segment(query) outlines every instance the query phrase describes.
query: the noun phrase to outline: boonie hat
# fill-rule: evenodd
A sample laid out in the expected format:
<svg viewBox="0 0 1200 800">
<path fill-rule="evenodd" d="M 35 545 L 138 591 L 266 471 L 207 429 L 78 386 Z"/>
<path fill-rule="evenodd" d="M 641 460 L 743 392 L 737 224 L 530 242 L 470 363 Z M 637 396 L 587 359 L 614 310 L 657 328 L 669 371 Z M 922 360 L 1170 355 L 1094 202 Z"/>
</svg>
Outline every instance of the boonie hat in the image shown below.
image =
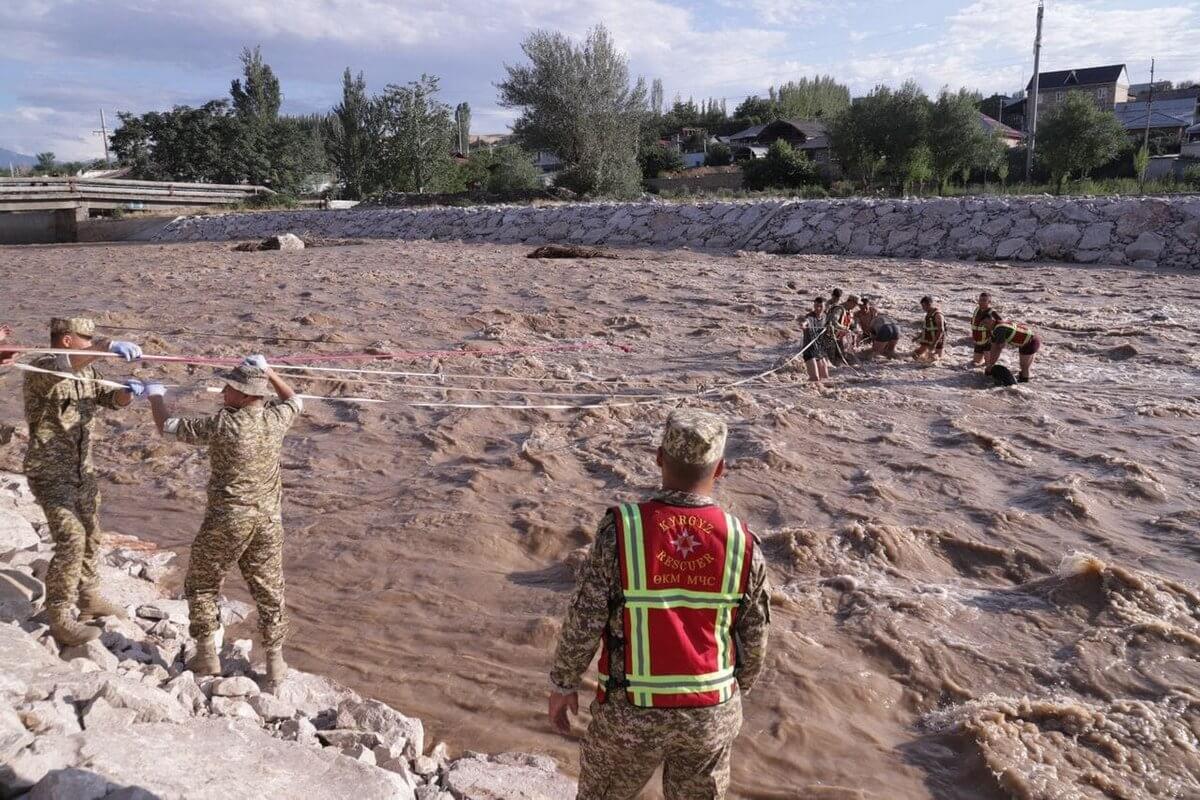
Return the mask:
<svg viewBox="0 0 1200 800">
<path fill-rule="evenodd" d="M 245 365 L 241 365 L 231 370 L 218 372 L 217 376 L 226 384 L 248 395 L 263 397 L 270 393 L 270 384 L 264 371 L 260 368 Z"/>
<path fill-rule="evenodd" d="M 661 443 L 664 452 L 675 462 L 686 465 L 703 467 L 714 464 L 723 456 L 727 437 L 727 425 L 713 413 L 692 409 L 681 409 L 673 412 L 667 420 Z"/>
</svg>

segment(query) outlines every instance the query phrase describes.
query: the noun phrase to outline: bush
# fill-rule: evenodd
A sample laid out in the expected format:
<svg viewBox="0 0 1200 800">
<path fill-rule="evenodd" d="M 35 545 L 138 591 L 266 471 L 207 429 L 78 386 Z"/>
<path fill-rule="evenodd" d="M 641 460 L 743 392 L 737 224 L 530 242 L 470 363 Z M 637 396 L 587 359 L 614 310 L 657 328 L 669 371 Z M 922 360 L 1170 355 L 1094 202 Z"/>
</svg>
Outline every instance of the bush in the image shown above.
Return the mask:
<svg viewBox="0 0 1200 800">
<path fill-rule="evenodd" d="M 532 158 L 526 151 L 519 147 L 510 145 L 479 152 L 471 156 L 471 162 L 478 163 L 484 172 L 480 182 L 490 195 L 512 195 L 541 187 L 539 171 L 534 165 Z"/>
<path fill-rule="evenodd" d="M 733 164 L 733 154 L 731 149 L 726 145 L 720 143 L 716 143 L 710 147 L 705 159 L 705 166 L 716 167 L 727 166 Z"/>
<path fill-rule="evenodd" d="M 1188 186 L 1194 190 L 1200 191 L 1200 165 L 1196 165 L 1188 168 L 1184 173 L 1182 181 Z"/>
<path fill-rule="evenodd" d="M 684 169 L 684 163 L 681 155 L 678 151 L 660 144 L 654 144 L 643 151 L 639 159 L 643 177 L 649 179 L 656 178 L 665 172 L 675 172 Z"/>
<path fill-rule="evenodd" d="M 768 188 L 782 188 L 791 189 L 816 183 L 818 179 L 815 165 L 805 154 L 795 151 L 785 140 L 776 140 L 770 147 L 765 157 L 747 162 L 743 165 L 744 186 L 751 190 L 760 190 Z"/>
</svg>

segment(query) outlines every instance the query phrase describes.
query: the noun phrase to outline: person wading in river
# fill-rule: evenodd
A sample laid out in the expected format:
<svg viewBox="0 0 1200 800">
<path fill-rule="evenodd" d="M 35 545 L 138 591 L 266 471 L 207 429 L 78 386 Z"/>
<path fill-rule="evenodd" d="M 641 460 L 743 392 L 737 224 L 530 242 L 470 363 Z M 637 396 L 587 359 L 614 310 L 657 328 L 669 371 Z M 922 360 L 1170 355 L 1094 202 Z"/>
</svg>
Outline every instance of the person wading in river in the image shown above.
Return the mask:
<svg viewBox="0 0 1200 800">
<path fill-rule="evenodd" d="M 987 292 L 981 292 L 978 298 L 977 307 L 972 315 L 971 332 L 974 349 L 973 353 L 972 366 L 979 366 L 983 364 L 991 347 L 990 336 L 991 325 L 1002 320 L 999 309 L 992 306 L 990 296 Z"/>
<path fill-rule="evenodd" d="M 870 357 L 882 355 L 891 358 L 898 358 L 895 352 L 900 336 L 900 330 L 895 321 L 880 312 L 874 301 L 864 297 L 862 306 L 855 315 L 856 322 L 871 346 L 871 351 L 864 351 L 864 355 Z"/>
<path fill-rule="evenodd" d="M 918 344 L 912 355 L 913 359 L 919 361 L 936 362 L 943 353 L 946 337 L 944 316 L 931 296 L 925 296 L 920 299 L 920 304 L 925 313 L 922 330 L 914 339 Z"/>
<path fill-rule="evenodd" d="M 723 473 L 726 426 L 716 415 L 694 410 L 677 410 L 669 417 L 657 457 L 663 488 L 646 501 L 613 507 L 604 517 L 584 565 L 558 641 L 550 676 L 549 718 L 553 726 L 564 735 L 570 731 L 569 713 L 578 713 L 577 687 L 601 640 L 599 690 L 581 752 L 579 800 L 624 800 L 637 796 L 660 763 L 667 800 L 709 800 L 726 797 L 732 745 L 742 723 L 741 693 L 749 692 L 763 668 L 769 621 L 769 591 L 765 563 L 754 535 L 710 498 L 714 483 Z"/>
<path fill-rule="evenodd" d="M 826 352 L 827 347 L 824 316 L 824 298 L 819 296 L 814 299 L 812 308 L 805 316 L 803 326 L 803 358 L 808 376 L 811 382 L 818 383 L 829 378 L 828 363 Z"/>
<path fill-rule="evenodd" d="M 302 401 L 281 377 L 269 368 L 262 355 L 254 355 L 232 371 L 221 373 L 223 408 L 215 415 L 196 418 L 169 417 L 163 396 L 166 391 L 157 383 L 145 387 L 158 431 L 186 443 L 208 446 L 211 465 L 206 516 L 192 547 L 184 588 L 189 603 L 190 633 L 197 643 L 197 650 L 186 666 L 198 675 L 221 674 L 216 635 L 220 627 L 217 600 L 226 572 L 236 562 L 257 606 L 260 634 L 266 655 L 267 687 L 272 691 L 285 677 L 287 668 L 281 652 L 287 629 L 284 599 L 282 501 L 280 454 L 286 433 L 303 409 Z M 267 402 L 263 399 L 273 389 L 280 400 Z"/>
<path fill-rule="evenodd" d="M 1025 383 L 1030 381 L 1030 370 L 1036 354 L 1040 350 L 1042 341 L 1031 326 L 1007 321 L 989 322 L 990 351 L 984 364 L 984 374 L 991 374 L 993 366 L 997 364 L 1005 347 L 1010 344 L 1018 347 L 1019 367 L 1018 382 Z"/>
</svg>

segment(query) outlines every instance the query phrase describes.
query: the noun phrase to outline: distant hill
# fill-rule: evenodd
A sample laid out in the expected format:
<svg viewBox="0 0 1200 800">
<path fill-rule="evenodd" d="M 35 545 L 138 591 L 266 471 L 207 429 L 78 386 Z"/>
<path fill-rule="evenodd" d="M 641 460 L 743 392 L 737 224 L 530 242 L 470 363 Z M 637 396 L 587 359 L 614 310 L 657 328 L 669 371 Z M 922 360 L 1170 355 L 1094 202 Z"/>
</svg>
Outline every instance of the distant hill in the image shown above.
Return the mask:
<svg viewBox="0 0 1200 800">
<path fill-rule="evenodd" d="M 36 162 L 36 157 L 22 154 L 0 147 L 0 169 L 6 172 L 10 163 L 18 168 L 27 167 L 32 167 Z"/>
</svg>

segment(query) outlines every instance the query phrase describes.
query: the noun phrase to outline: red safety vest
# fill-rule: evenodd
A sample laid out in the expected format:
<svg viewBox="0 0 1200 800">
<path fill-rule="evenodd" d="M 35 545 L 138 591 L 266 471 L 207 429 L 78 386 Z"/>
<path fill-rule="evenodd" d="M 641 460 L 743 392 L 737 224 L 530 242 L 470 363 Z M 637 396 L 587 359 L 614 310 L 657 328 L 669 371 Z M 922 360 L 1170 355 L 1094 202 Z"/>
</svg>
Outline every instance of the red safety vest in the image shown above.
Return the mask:
<svg viewBox="0 0 1200 800">
<path fill-rule="evenodd" d="M 993 327 L 993 341 L 1000 339 L 1009 344 L 1020 347 L 1029 343 L 1035 336 L 1034 330 L 1029 326 L 1024 324 L 1008 322 L 1002 322 Z"/>
<path fill-rule="evenodd" d="M 989 332 L 988 328 L 984 323 L 993 312 L 994 314 L 994 309 L 990 308 L 986 311 L 977 307 L 972 319 L 972 339 L 976 345 L 983 345 L 988 343 L 989 339 Z"/>
<path fill-rule="evenodd" d="M 631 705 L 646 708 L 700 707 L 721 704 L 734 696 L 737 655 L 733 629 L 738 607 L 748 585 L 754 538 L 737 519 L 716 506 L 683 507 L 652 501 L 640 504 L 626 504 L 611 510 L 616 520 L 619 565 L 624 601 L 623 618 L 625 682 L 610 684 L 608 635 L 601 652 L 599 698 L 604 703 L 608 689 L 624 688 Z"/>
</svg>

